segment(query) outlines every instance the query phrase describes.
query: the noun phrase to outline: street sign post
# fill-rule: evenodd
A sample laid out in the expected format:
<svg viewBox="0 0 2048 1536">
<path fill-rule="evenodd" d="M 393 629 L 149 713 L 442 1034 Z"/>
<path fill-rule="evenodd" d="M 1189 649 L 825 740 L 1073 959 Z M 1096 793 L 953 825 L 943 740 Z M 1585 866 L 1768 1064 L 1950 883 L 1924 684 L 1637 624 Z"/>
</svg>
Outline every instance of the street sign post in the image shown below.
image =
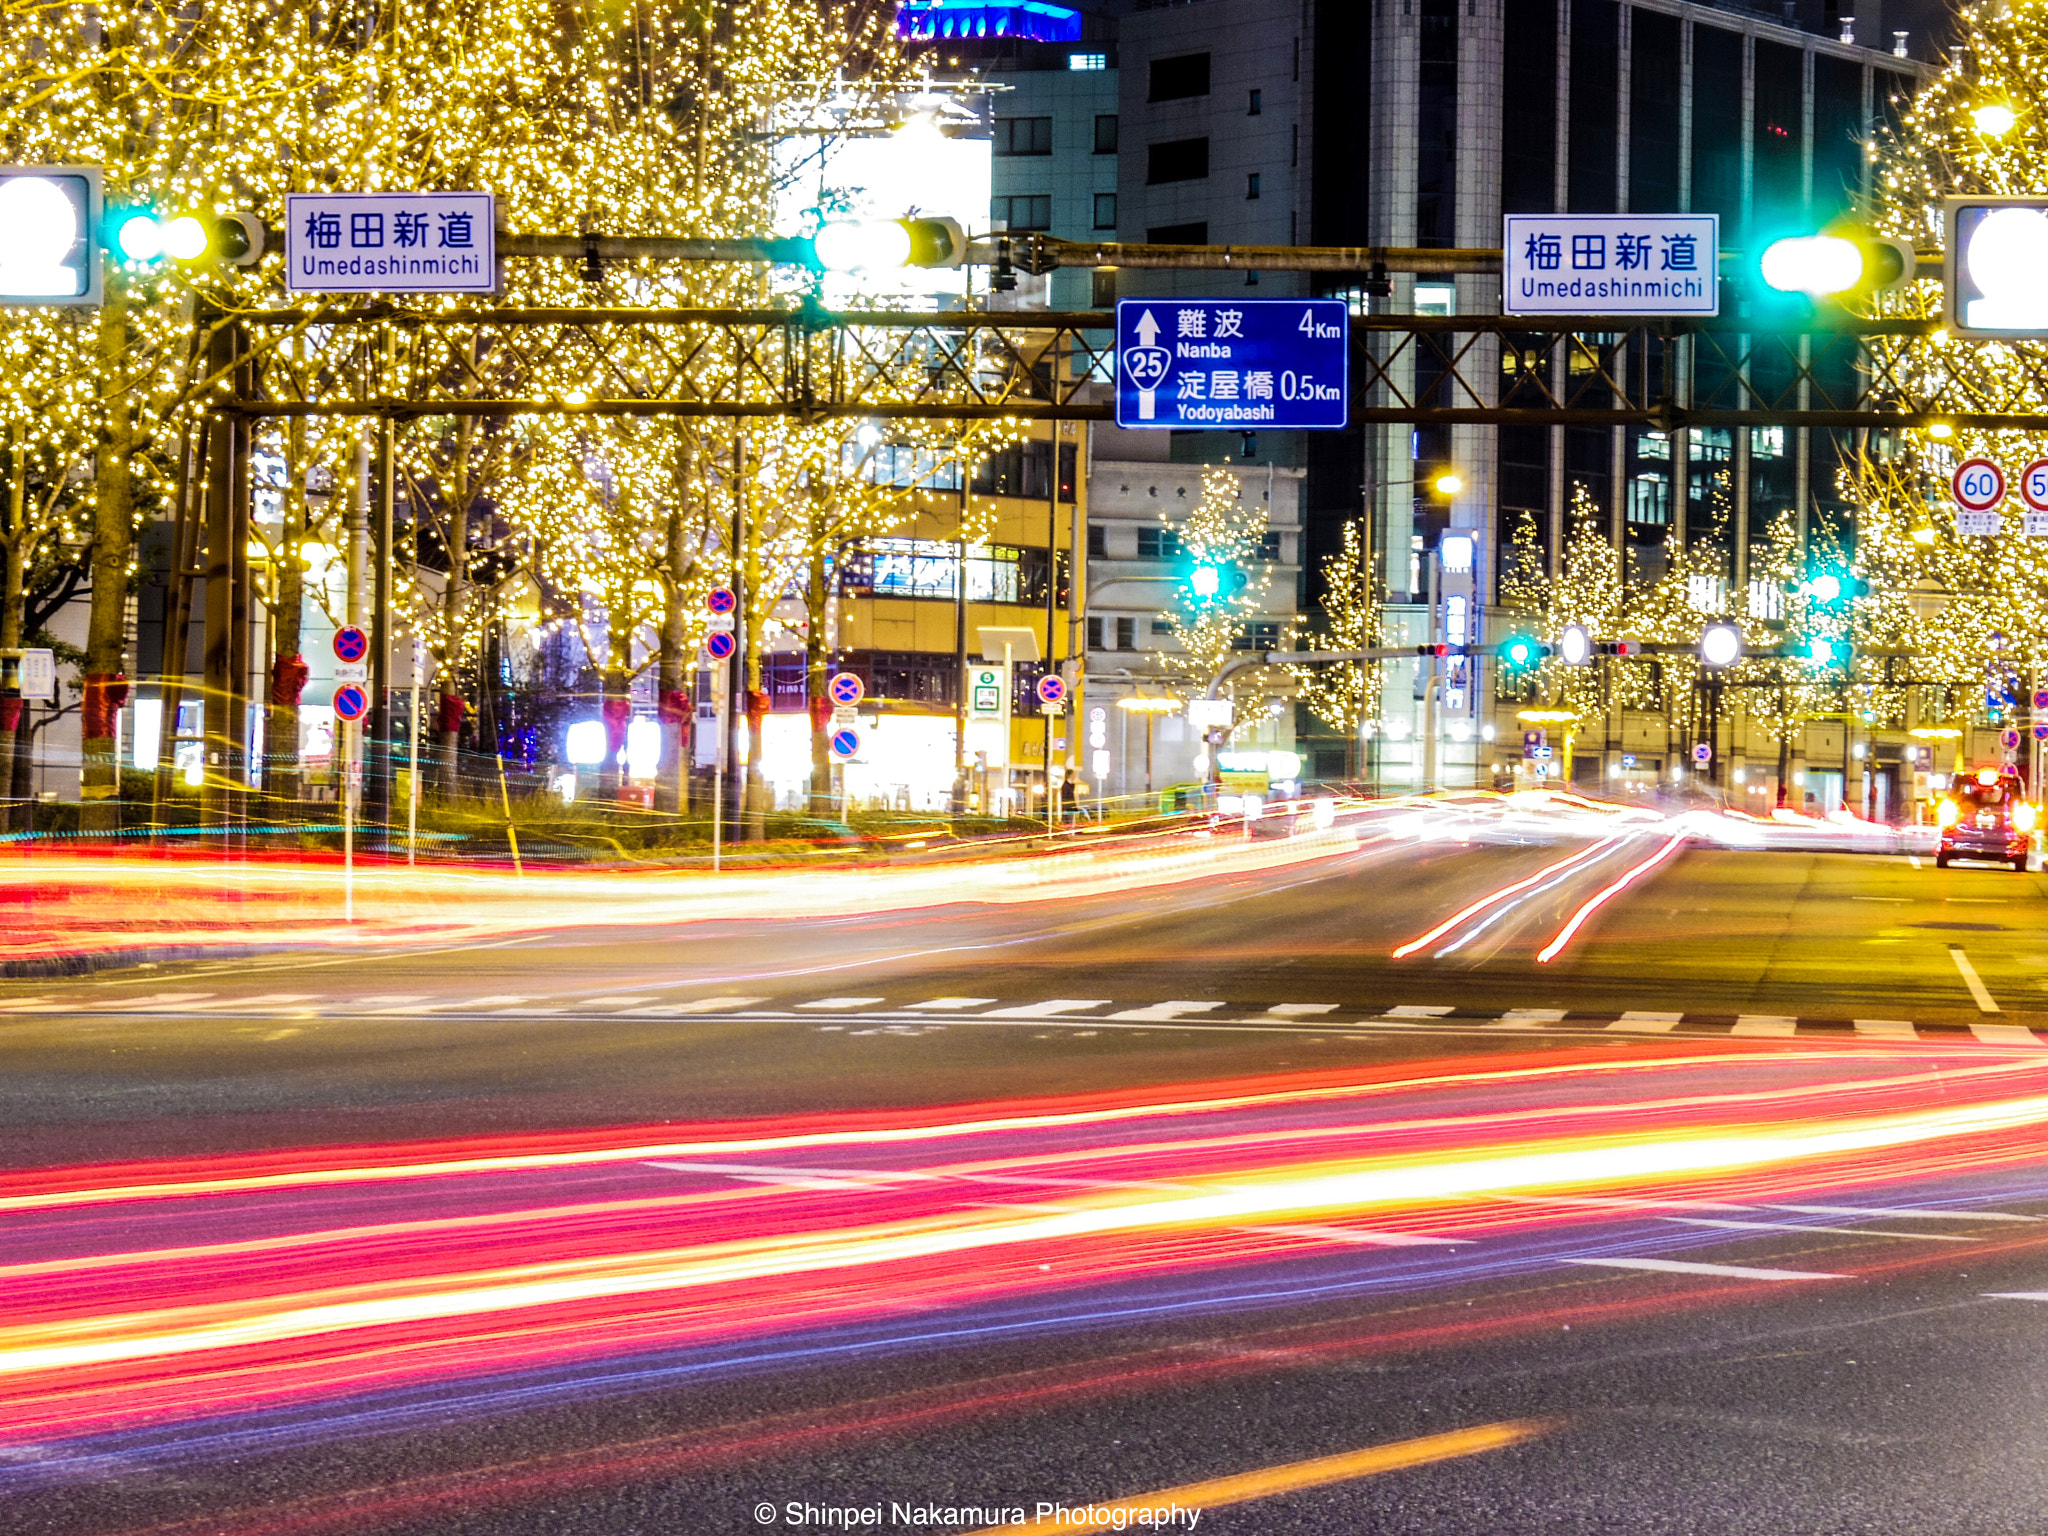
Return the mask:
<svg viewBox="0 0 2048 1536">
<path fill-rule="evenodd" d="M 1001 720 L 1006 712 L 1005 670 L 1001 665 L 978 664 L 968 667 L 967 682 L 970 720 Z"/>
<path fill-rule="evenodd" d="M 861 703 L 865 695 L 864 683 L 860 677 L 852 673 L 842 672 L 832 676 L 827 685 L 828 695 L 834 704 L 842 708 L 850 708 Z"/>
<path fill-rule="evenodd" d="M 1713 316 L 1718 313 L 1718 216 L 1662 214 L 1508 215 L 1503 256 L 1503 314 L 1521 315 Z"/>
<path fill-rule="evenodd" d="M 730 588 L 720 587 L 713 589 L 706 594 L 705 604 L 707 613 L 715 616 L 733 614 L 737 606 L 737 594 Z"/>
<path fill-rule="evenodd" d="M 857 756 L 861 746 L 861 735 L 857 729 L 849 727 L 835 730 L 830 738 L 829 744 L 832 755 L 840 761 L 848 761 Z"/>
<path fill-rule="evenodd" d="M 736 651 L 736 641 L 733 634 L 728 630 L 719 630 L 707 635 L 704 645 L 705 652 L 713 659 L 721 661 L 729 659 Z"/>
<path fill-rule="evenodd" d="M 369 695 L 363 687 L 355 684 L 348 684 L 337 689 L 334 696 L 333 707 L 338 717 L 345 721 L 354 722 L 363 718 L 369 707 Z"/>
<path fill-rule="evenodd" d="M 0 246 L 0 304 L 9 307 L 67 306 L 96 307 L 103 302 L 102 230 L 105 226 L 102 168 L 79 166 L 0 166 L 0 226 L 8 236 Z"/>
<path fill-rule="evenodd" d="M 2024 533 L 2031 538 L 2048 537 L 2048 459 L 2038 459 L 2025 466 L 2018 478 L 2018 491 L 2027 509 L 2024 517 Z"/>
<path fill-rule="evenodd" d="M 287 288 L 296 293 L 493 293 L 497 289 L 495 198 L 490 192 L 393 192 L 289 193 L 286 198 Z"/>
<path fill-rule="evenodd" d="M 1704 766 L 1711 762 L 1714 751 L 1709 743 L 1699 743 L 1694 746 L 1692 753 L 1693 760 L 1697 765 Z"/>
<path fill-rule="evenodd" d="M 1153 429 L 1339 429 L 1348 421 L 1349 314 L 1342 300 L 1145 299 L 1119 301 L 1117 419 L 1119 427 Z"/>
<path fill-rule="evenodd" d="M 362 662 L 368 654 L 369 640 L 367 633 L 360 626 L 346 625 L 337 629 L 333 635 L 332 648 L 337 660 L 344 663 Z"/>
<path fill-rule="evenodd" d="M 1051 710 L 1057 710 L 1063 705 L 1067 692 L 1067 686 L 1064 680 L 1056 674 L 1047 674 L 1038 681 L 1035 691 L 1042 705 Z"/>
</svg>

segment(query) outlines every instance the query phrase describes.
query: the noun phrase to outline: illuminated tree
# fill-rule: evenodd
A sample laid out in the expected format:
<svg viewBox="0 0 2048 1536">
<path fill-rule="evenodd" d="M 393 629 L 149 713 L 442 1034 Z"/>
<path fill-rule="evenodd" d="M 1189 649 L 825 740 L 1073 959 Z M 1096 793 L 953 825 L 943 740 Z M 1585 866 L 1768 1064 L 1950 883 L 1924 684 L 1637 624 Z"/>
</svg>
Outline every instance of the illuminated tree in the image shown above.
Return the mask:
<svg viewBox="0 0 2048 1536">
<path fill-rule="evenodd" d="M 1187 519 L 1176 525 L 1187 569 L 1176 591 L 1176 608 L 1165 615 L 1176 625 L 1189 676 L 1186 689 L 1197 695 L 1242 645 L 1248 619 L 1262 610 L 1271 572 L 1258 558 L 1267 518 L 1263 505 L 1245 498 L 1241 479 L 1226 468 L 1208 468 L 1203 473 L 1200 497 Z M 1258 678 L 1235 691 L 1237 729 L 1249 725 L 1274 694 L 1263 669 Z"/>
<path fill-rule="evenodd" d="M 1369 555 L 1361 522 L 1346 522 L 1340 551 L 1325 558 L 1321 569 L 1325 586 L 1321 623 L 1302 634 L 1300 649 L 1345 651 L 1375 648 L 1383 643 L 1382 612 L 1374 597 Z M 1382 669 L 1378 663 L 1339 663 L 1290 667 L 1298 695 L 1317 717 L 1346 736 L 1347 777 L 1356 776 L 1356 751 L 1363 729 L 1378 713 Z"/>
</svg>

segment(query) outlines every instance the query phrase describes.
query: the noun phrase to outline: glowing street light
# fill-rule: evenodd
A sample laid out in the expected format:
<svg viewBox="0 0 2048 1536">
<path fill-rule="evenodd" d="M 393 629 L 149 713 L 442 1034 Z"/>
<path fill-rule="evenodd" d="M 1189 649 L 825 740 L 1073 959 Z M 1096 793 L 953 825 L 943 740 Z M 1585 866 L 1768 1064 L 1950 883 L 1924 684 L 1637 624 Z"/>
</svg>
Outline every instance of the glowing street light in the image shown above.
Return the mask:
<svg viewBox="0 0 2048 1536">
<path fill-rule="evenodd" d="M 1712 669 L 1724 669 L 1738 663 L 1744 652 L 1744 642 L 1741 629 L 1734 623 L 1727 621 L 1714 621 L 1703 628 L 1699 644 L 1699 654 L 1703 664 Z"/>
<path fill-rule="evenodd" d="M 1972 110 L 1970 116 L 1972 125 L 1980 135 L 1990 138 L 2002 138 L 2017 125 L 2017 115 L 2011 107 L 2003 103 L 1991 103 Z"/>
</svg>

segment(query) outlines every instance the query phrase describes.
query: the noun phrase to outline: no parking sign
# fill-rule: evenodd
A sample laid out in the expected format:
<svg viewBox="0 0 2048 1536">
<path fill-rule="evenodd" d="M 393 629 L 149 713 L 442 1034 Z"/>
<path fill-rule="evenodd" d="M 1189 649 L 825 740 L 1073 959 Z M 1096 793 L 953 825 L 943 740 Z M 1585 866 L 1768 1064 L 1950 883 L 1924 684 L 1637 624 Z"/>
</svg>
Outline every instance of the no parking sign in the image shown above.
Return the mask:
<svg viewBox="0 0 2048 1536">
<path fill-rule="evenodd" d="M 862 740 L 858 730 L 848 727 L 835 730 L 830 739 L 830 750 L 833 756 L 842 761 L 850 760 L 858 754 Z"/>
<path fill-rule="evenodd" d="M 333 706 L 337 715 L 343 720 L 353 722 L 361 719 L 368 712 L 369 698 L 365 688 L 352 684 L 337 689 L 334 696 Z"/>
</svg>

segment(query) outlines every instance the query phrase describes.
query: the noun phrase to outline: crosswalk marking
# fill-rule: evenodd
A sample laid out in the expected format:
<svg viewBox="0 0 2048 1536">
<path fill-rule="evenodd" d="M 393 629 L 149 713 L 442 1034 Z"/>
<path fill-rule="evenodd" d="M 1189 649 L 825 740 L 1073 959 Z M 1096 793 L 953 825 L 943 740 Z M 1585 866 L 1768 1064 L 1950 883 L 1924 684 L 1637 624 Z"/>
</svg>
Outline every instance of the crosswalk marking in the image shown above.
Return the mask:
<svg viewBox="0 0 2048 1536">
<path fill-rule="evenodd" d="M 908 1011 L 956 1011 L 984 1006 L 998 1000 L 991 998 L 952 996 L 944 996 L 909 1005 Z"/>
<path fill-rule="evenodd" d="M 1852 1022 L 1857 1032 L 1880 1038 L 1903 1039 L 1917 1038 L 1917 1032 L 1912 1022 L 1903 1020 L 1855 1018 Z"/>
<path fill-rule="evenodd" d="M 1510 1009 L 1499 1018 L 1480 1027 L 1488 1029 L 1536 1029 L 1564 1020 L 1568 1010 L 1556 1009 Z"/>
<path fill-rule="evenodd" d="M 216 994 L 208 992 L 167 992 L 111 1001 L 101 1005 L 97 1011 L 145 1012 L 160 1011 L 182 1004 L 214 998 Z"/>
<path fill-rule="evenodd" d="M 2019 1025 L 1986 1023 L 1972 1020 L 1970 1027 L 1973 1034 L 1980 1041 L 1989 1044 L 2040 1046 L 2044 1043 L 2033 1031 Z"/>
<path fill-rule="evenodd" d="M 1039 1003 L 1027 1004 L 993 1010 L 981 1017 L 1006 1017 L 1029 1018 L 1070 1013 L 1082 1009 L 1090 1009 L 1105 1006 L 1112 1000 L 1102 999 L 1071 999 L 1059 998 Z"/>
<path fill-rule="evenodd" d="M 1125 1020 L 1167 1021 L 1188 1013 L 1209 1012 L 1226 1006 L 1222 1001 L 1194 1001 L 1176 1000 L 1120 1011 L 1107 1016 L 1112 1019 Z"/>
<path fill-rule="evenodd" d="M 885 998 L 874 996 L 846 996 L 829 998 L 797 1004 L 799 1008 L 809 1010 L 847 1011 L 866 1008 L 884 1002 Z"/>
<path fill-rule="evenodd" d="M 384 1006 L 425 1002 L 429 995 L 425 994 L 380 994 L 344 1000 L 342 1005 L 352 1007 L 368 1007 L 374 1005 Z"/>
<path fill-rule="evenodd" d="M 1396 1018 L 1436 1019 L 1449 1015 L 1455 1011 L 1452 1006 L 1422 1005 L 1399 1005 L 1386 1009 L 1383 1017 Z"/>
<path fill-rule="evenodd" d="M 0 1001 L 0 1012 L 21 1011 L 35 1011 L 58 1008 L 62 1006 L 49 997 L 30 997 Z"/>
<path fill-rule="evenodd" d="M 1270 1015 L 1285 1017 L 1321 1015 L 1336 1011 L 1340 1004 L 1331 1004 L 1282 1003 L 1272 1006 L 1266 1011 Z"/>
<path fill-rule="evenodd" d="M 750 996 L 723 996 L 680 1003 L 660 1004 L 626 1010 L 624 1014 L 614 1016 L 667 1017 L 698 1015 L 734 1010 L 769 1001 L 766 997 Z"/>
<path fill-rule="evenodd" d="M 1620 1018 L 1605 1027 L 1610 1031 L 1662 1033 L 1671 1031 L 1683 1018 L 1682 1013 L 1670 1012 L 1649 1012 L 1631 1011 L 1622 1013 Z"/>
<path fill-rule="evenodd" d="M 1795 1034 L 1797 1018 L 1788 1016 L 1753 1015 L 1745 1014 L 1738 1017 L 1730 1033 L 1736 1036 L 1789 1038 Z"/>
<path fill-rule="evenodd" d="M 645 994 L 604 996 L 574 1000 L 571 1006 L 578 1008 L 605 1008 L 622 1007 L 647 1002 Z"/>
<path fill-rule="evenodd" d="M 440 1013 L 452 1009 L 504 1008 L 531 1001 L 530 995 L 523 994 L 515 995 L 507 994 L 447 999 L 422 1005 L 409 1004 L 378 1008 L 371 1011 L 379 1015 Z"/>
<path fill-rule="evenodd" d="M 1726 1265 L 1647 1258 L 1570 1258 L 1561 1262 L 1572 1265 L 1718 1277 L 1779 1281 L 1847 1278 L 1841 1274 L 1758 1267 Z"/>
</svg>

